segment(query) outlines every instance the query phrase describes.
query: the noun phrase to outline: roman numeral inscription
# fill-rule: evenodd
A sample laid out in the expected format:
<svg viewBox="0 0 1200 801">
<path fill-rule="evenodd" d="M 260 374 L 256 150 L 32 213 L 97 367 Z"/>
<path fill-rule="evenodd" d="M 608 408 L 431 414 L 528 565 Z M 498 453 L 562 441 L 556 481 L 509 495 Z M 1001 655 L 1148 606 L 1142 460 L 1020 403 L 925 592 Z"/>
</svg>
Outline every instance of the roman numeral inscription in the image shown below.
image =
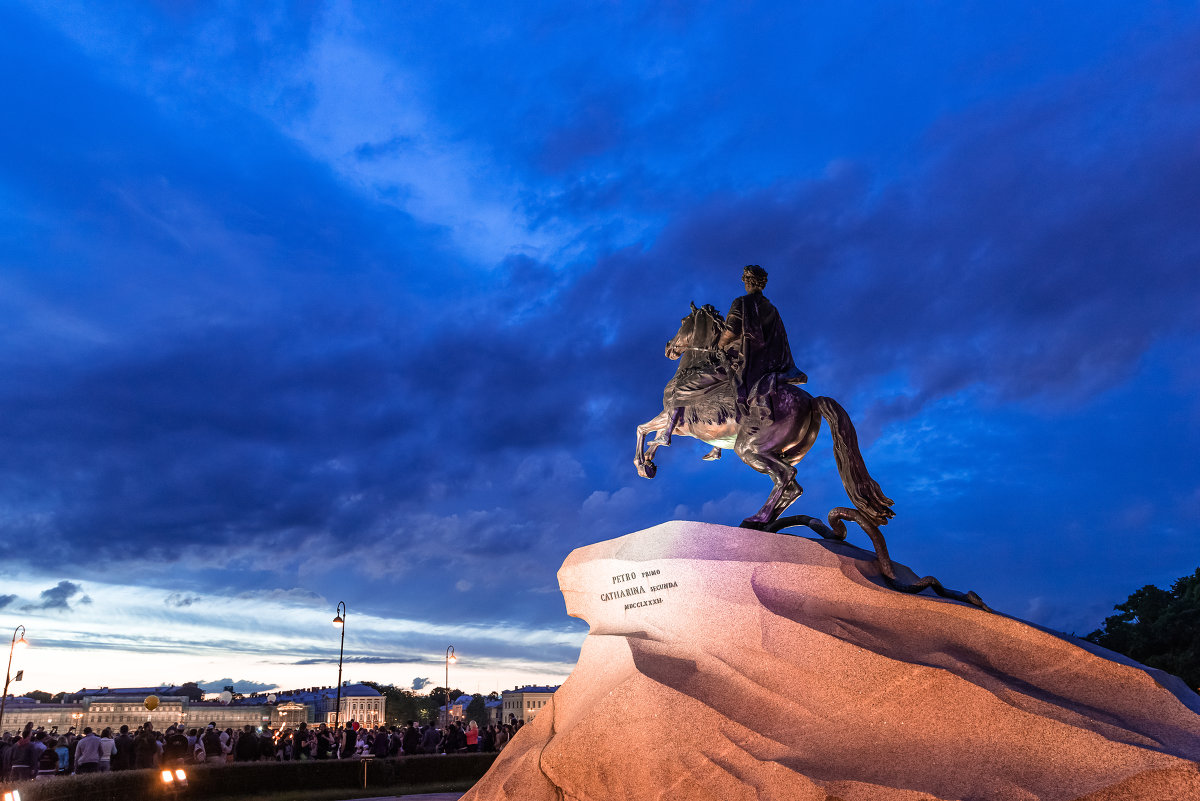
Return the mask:
<svg viewBox="0 0 1200 801">
<path fill-rule="evenodd" d="M 624 605 L 624 611 L 663 603 L 664 598 L 660 593 L 678 587 L 678 583 L 661 575 L 661 570 L 653 569 L 640 572 L 624 572 L 611 576 L 611 583 L 616 588 L 600 594 L 600 601 L 607 602 L 624 599 L 630 599 Z"/>
</svg>

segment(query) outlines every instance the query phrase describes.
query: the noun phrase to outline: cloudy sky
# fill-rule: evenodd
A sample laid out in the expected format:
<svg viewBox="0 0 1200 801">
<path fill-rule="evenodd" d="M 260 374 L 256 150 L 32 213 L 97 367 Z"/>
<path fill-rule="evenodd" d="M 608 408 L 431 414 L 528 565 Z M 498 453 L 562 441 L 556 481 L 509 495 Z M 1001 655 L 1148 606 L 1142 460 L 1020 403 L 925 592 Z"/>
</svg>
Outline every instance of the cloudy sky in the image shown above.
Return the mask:
<svg viewBox="0 0 1200 801">
<path fill-rule="evenodd" d="M 996 609 L 1082 635 L 1134 589 L 1191 573 L 1200 563 L 1200 17 L 1195 2 L 635 3 L 160 2 L 105 4 L 43 0 L 0 6 L 0 625 L 28 627 L 25 691 L 231 678 L 251 688 L 335 683 L 337 601 L 349 605 L 346 678 L 404 684 L 441 675 L 446 644 L 463 656 L 451 681 L 469 692 L 567 676 L 585 628 L 565 615 L 554 574 L 571 548 L 680 518 L 735 524 L 761 504 L 770 482 L 732 457 L 701 463 L 705 447 L 689 439 L 660 454 L 656 480 L 638 479 L 631 464 L 636 424 L 655 416 L 674 367 L 662 350 L 691 301 L 729 307 L 744 263 L 762 263 L 810 392 L 836 398 L 857 422 L 867 462 L 898 512 L 887 532 L 894 557 L 959 589 L 975 589 Z M 825 432 L 799 470 L 806 494 L 792 511 L 816 515 L 845 503 Z"/>
</svg>

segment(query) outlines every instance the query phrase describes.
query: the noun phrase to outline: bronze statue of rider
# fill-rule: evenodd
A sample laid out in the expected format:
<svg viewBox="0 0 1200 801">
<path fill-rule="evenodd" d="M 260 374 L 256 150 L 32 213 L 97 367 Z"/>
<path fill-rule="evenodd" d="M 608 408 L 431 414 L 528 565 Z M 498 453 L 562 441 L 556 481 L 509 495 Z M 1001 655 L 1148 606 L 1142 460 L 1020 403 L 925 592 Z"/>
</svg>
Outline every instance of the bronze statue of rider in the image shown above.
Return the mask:
<svg viewBox="0 0 1200 801">
<path fill-rule="evenodd" d="M 746 265 L 742 277 L 746 293 L 733 301 L 717 346 L 716 361 L 729 368 L 724 370 L 717 367 L 679 382 L 677 393 L 694 400 L 699 393 L 708 396 L 721 392 L 736 391 L 736 408 L 739 421 L 749 416 L 767 424 L 772 421 L 774 412 L 772 401 L 776 388 L 781 384 L 804 384 L 808 379 L 794 364 L 784 325 L 776 308 L 763 294 L 769 275 L 760 265 Z M 675 405 L 669 396 L 665 408 L 674 408 L 663 438 L 665 444 L 669 445 L 671 434 L 684 412 L 684 405 Z M 708 460 L 720 458 L 720 448 L 714 448 L 704 459 Z"/>
</svg>

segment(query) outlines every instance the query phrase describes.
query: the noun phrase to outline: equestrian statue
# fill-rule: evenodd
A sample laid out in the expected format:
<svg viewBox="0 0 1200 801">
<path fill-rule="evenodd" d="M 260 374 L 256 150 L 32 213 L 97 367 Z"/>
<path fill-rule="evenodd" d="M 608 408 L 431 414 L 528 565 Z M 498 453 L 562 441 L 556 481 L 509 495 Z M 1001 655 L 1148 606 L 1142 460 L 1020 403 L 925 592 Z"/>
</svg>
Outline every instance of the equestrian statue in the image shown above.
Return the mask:
<svg viewBox="0 0 1200 801">
<path fill-rule="evenodd" d="M 673 435 L 691 436 L 713 446 L 705 460 L 719 459 L 724 449 L 732 449 L 745 464 L 772 479 L 774 487 L 759 511 L 741 522 L 743 527 L 776 532 L 794 525 L 805 525 L 828 539 L 845 540 L 847 520 L 856 522 L 871 536 L 882 575 L 894 589 L 914 593 L 931 586 L 938 594 L 987 608 L 974 592 L 962 593 L 946 589 L 930 575 L 910 584 L 898 580 L 880 529 L 893 515 L 893 500 L 887 497 L 865 467 L 851 418 L 832 397 L 814 397 L 799 386 L 808 380 L 795 366 L 780 314 L 763 294 L 768 273 L 758 265 L 747 265 L 742 276 L 746 294 L 735 299 L 726 318 L 711 305 L 694 305 L 665 349 L 666 357 L 680 361 L 676 373 L 664 390 L 663 412 L 637 428 L 635 463 L 639 476 L 652 479 L 658 470 L 652 458 L 660 447 L 669 446 Z M 807 515 L 779 516 L 802 495 L 795 465 L 809 452 L 818 434 L 822 418 L 829 423 L 839 475 L 854 508 L 837 507 L 828 514 L 828 524 Z M 650 432 L 656 436 L 646 447 Z"/>
<path fill-rule="evenodd" d="M 726 319 L 712 305 L 692 309 L 666 347 L 666 357 L 680 362 L 675 375 L 665 388 L 663 412 L 638 428 L 636 464 L 639 475 L 651 479 L 657 471 L 653 458 L 659 447 L 669 446 L 673 435 L 692 436 L 714 447 L 705 459 L 719 458 L 723 449 L 732 449 L 745 464 L 771 478 L 775 486 L 760 510 L 742 522 L 744 527 L 767 528 L 802 494 L 794 466 L 808 453 L 818 434 L 822 417 L 830 423 L 838 469 L 847 492 L 858 511 L 879 526 L 893 516 L 892 500 L 884 495 L 863 462 L 853 424 L 841 406 L 829 397 L 814 397 L 798 386 L 808 379 L 795 367 L 784 327 L 777 310 L 763 294 L 768 273 L 758 265 L 748 265 L 742 275 L 746 295 L 735 299 Z M 656 436 L 646 449 L 646 436 L 653 431 Z"/>
</svg>

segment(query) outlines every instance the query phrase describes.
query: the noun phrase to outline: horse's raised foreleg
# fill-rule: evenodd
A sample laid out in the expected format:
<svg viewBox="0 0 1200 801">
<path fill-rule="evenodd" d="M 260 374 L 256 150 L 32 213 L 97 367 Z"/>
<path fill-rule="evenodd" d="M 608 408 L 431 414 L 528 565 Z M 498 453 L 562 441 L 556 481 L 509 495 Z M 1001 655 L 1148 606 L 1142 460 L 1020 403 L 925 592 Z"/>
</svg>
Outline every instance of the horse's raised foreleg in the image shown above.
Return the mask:
<svg viewBox="0 0 1200 801">
<path fill-rule="evenodd" d="M 658 448 L 671 446 L 671 433 L 678 423 L 682 416 L 683 408 L 678 408 L 670 412 L 664 412 L 668 417 L 663 427 L 655 432 L 655 436 L 645 451 L 644 461 L 651 462 Z"/>
<path fill-rule="evenodd" d="M 634 464 L 639 475 L 646 478 L 653 478 L 656 473 L 656 466 L 652 460 L 655 452 L 663 443 L 658 440 L 658 433 L 666 429 L 670 419 L 668 412 L 664 411 L 651 420 L 638 426 L 636 448 Z M 647 451 L 646 446 L 646 436 L 652 432 L 656 433 L 656 438 Z"/>
</svg>

